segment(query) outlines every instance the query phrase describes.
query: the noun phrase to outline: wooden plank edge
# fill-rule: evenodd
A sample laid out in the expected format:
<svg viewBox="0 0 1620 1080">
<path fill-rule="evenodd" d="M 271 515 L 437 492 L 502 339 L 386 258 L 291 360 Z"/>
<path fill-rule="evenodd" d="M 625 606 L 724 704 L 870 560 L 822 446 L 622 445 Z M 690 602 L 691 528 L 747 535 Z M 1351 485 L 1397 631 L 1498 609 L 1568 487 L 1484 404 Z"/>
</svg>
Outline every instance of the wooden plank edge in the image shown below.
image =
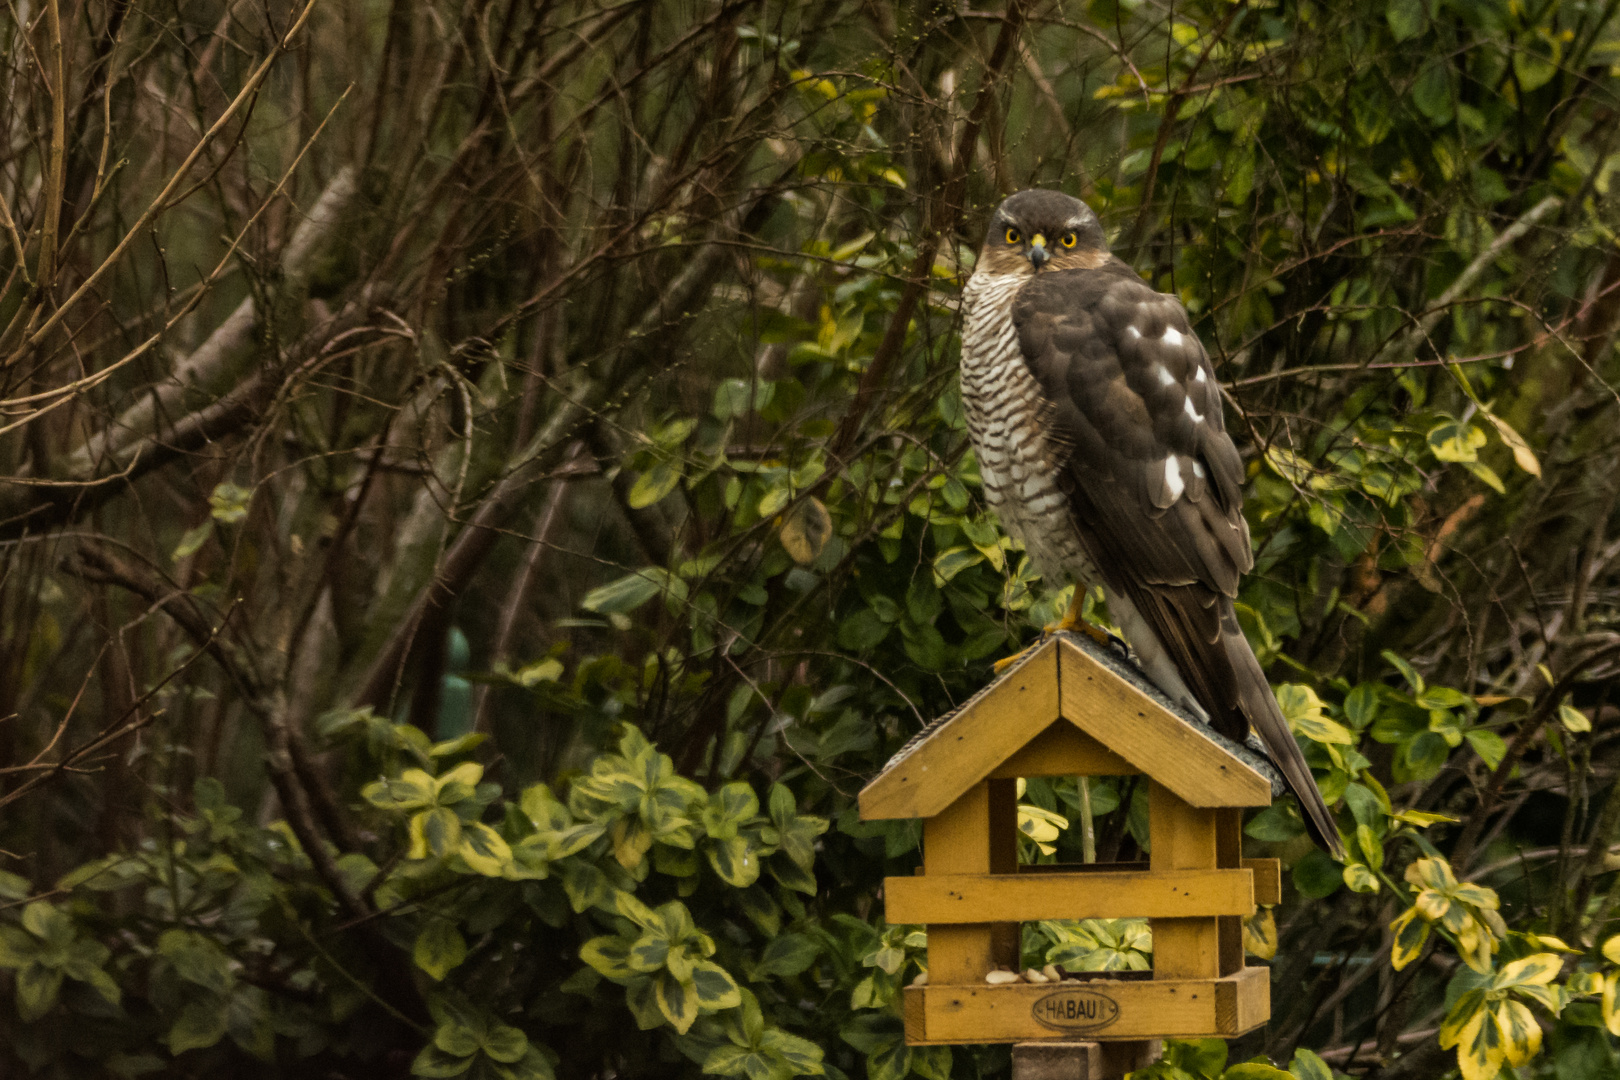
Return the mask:
<svg viewBox="0 0 1620 1080">
<path fill-rule="evenodd" d="M 1191 805 L 1202 808 L 1245 808 L 1271 805 L 1270 781 L 1241 760 L 1190 727 L 1189 723 L 1167 709 L 1074 645 L 1065 641 L 1059 656 L 1060 707 L 1064 717 L 1145 774 L 1169 787 Z M 1079 686 L 1088 678 L 1114 688 L 1136 707 L 1139 722 L 1161 741 L 1167 738 L 1210 759 L 1208 765 L 1220 775 L 1217 792 L 1209 790 L 1210 785 L 1197 789 L 1167 782 L 1141 744 L 1120 740 L 1118 745 L 1103 732 L 1093 729 L 1084 722 L 1085 713 L 1077 704 Z"/>
<path fill-rule="evenodd" d="M 1219 979 L 1132 982 L 1103 979 L 1085 980 L 1076 984 L 930 985 L 903 988 L 907 1045 L 946 1045 L 1040 1041 L 1071 1041 L 1122 1042 L 1158 1038 L 1233 1038 L 1263 1026 L 1270 1018 L 1270 968 L 1253 966 Z M 1087 989 L 1109 991 L 1129 997 L 1172 999 L 1177 996 L 1208 995 L 1209 1025 L 1152 1032 L 1132 1028 L 1061 1031 L 1047 1029 L 1023 1019 L 1025 1002 L 1031 1008 L 1048 993 Z M 994 1032 L 976 1028 L 951 1037 L 929 1037 L 928 1018 L 930 1000 L 939 1001 L 951 993 L 992 994 L 996 1008 L 1007 1008 L 1008 1027 Z M 1201 1011 L 1203 1001 L 1189 1011 Z M 946 1018 L 936 1016 L 936 1028 Z"/>
<path fill-rule="evenodd" d="M 884 895 L 886 917 L 890 923 L 962 924 L 992 921 L 1103 918 L 1179 918 L 1227 915 L 1249 917 L 1257 910 L 1252 870 L 1236 869 L 1030 874 L 954 874 L 885 878 Z"/>
</svg>

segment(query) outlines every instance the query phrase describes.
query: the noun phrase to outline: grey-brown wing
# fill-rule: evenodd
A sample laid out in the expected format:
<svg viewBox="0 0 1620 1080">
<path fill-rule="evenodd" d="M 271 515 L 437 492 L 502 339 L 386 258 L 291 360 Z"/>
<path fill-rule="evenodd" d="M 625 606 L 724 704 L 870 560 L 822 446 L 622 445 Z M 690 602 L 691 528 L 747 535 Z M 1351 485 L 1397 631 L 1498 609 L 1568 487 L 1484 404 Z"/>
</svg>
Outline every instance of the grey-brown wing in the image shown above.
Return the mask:
<svg viewBox="0 0 1620 1080">
<path fill-rule="evenodd" d="M 1156 292 L 1118 261 L 1100 270 L 1037 274 L 1014 299 L 1014 320 L 1024 358 L 1042 388 L 1050 442 L 1068 450 L 1063 475 L 1075 524 L 1108 588 L 1127 597 L 1150 627 L 1218 731 L 1240 741 L 1254 728 L 1295 790 L 1320 841 L 1331 850 L 1338 849 L 1337 829 L 1237 620 L 1233 603 L 1242 574 L 1253 566 L 1249 533 L 1241 512 L 1242 461 L 1224 425 L 1220 394 L 1210 362 L 1177 300 Z"/>
</svg>

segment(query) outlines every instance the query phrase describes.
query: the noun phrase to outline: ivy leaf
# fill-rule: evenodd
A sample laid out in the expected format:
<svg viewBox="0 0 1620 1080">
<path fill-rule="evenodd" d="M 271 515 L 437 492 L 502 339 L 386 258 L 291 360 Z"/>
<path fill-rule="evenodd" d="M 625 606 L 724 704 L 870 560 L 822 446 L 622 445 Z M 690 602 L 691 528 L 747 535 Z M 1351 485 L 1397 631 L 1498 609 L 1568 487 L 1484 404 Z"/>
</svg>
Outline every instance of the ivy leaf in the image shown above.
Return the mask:
<svg viewBox="0 0 1620 1080">
<path fill-rule="evenodd" d="M 442 981 L 449 971 L 460 965 L 465 960 L 467 953 L 466 943 L 455 922 L 447 918 L 430 917 L 416 939 L 413 949 L 413 960 L 417 967 L 429 974 L 435 981 Z"/>
</svg>

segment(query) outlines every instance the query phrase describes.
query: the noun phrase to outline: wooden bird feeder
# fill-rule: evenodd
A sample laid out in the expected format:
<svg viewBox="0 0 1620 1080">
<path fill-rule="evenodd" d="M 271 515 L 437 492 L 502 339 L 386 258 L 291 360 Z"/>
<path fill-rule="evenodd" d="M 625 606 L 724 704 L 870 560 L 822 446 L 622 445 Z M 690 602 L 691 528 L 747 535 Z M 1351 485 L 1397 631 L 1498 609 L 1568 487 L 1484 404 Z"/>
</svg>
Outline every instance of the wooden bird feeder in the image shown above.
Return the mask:
<svg viewBox="0 0 1620 1080">
<path fill-rule="evenodd" d="M 1239 1036 L 1270 1019 L 1269 968 L 1245 966 L 1242 925 L 1258 905 L 1280 902 L 1280 872 L 1277 860 L 1241 858 L 1242 809 L 1268 805 L 1282 787 L 1268 760 L 1178 712 L 1136 669 L 1082 635 L 1054 635 L 954 713 L 933 722 L 895 756 L 858 797 L 862 819 L 922 819 L 924 863 L 915 876 L 885 880 L 886 917 L 890 923 L 927 925 L 928 980 L 904 990 L 905 1033 L 910 1044 L 1118 1041 Z M 1019 866 L 1016 783 L 1020 777 L 1137 775 L 1149 779 L 1150 862 Z M 988 984 L 985 976 L 997 968 L 1019 970 L 1020 924 L 1026 920 L 1147 917 L 1153 934 L 1153 972 L 1080 975 L 1081 982 Z"/>
</svg>

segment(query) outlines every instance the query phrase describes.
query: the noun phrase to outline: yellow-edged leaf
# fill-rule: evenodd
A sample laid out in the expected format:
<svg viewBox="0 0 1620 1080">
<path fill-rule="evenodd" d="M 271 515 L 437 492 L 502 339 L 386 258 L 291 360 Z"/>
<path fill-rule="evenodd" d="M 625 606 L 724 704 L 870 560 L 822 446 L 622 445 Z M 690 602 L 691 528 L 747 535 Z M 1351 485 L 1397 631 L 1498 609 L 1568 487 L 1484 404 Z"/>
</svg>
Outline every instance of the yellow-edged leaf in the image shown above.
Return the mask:
<svg viewBox="0 0 1620 1080">
<path fill-rule="evenodd" d="M 1246 953 L 1269 961 L 1274 958 L 1278 945 L 1278 935 L 1273 910 L 1269 907 L 1263 907 L 1253 916 L 1245 920 L 1243 927 L 1244 946 Z"/>
<path fill-rule="evenodd" d="M 1613 1035 L 1620 1036 L 1620 1006 L 1620 994 L 1617 994 L 1617 984 L 1620 984 L 1620 973 L 1612 973 L 1605 977 L 1601 1000 L 1601 1011 L 1606 1029 Z"/>
<path fill-rule="evenodd" d="M 1529 1009 L 1520 1002 L 1509 999 L 1499 1003 L 1495 1012 L 1495 1020 L 1501 1036 L 1503 1052 L 1509 1064 L 1515 1067 L 1523 1066 L 1540 1052 L 1542 1040 L 1542 1030 Z"/>
<path fill-rule="evenodd" d="M 1562 964 L 1561 958 L 1555 953 L 1537 953 L 1506 965 L 1494 980 L 1494 986 L 1500 990 L 1518 985 L 1547 985 L 1559 974 Z"/>
<path fill-rule="evenodd" d="M 1488 1008 L 1480 1008 L 1463 1029 L 1457 1045 L 1458 1064 L 1464 1080 L 1495 1080 L 1506 1056 L 1494 1015 Z"/>
<path fill-rule="evenodd" d="M 1443 1021 L 1438 1033 L 1438 1045 L 1443 1049 L 1448 1049 L 1459 1044 L 1465 1031 L 1489 1005 L 1484 991 L 1478 988 L 1466 992 L 1461 996 Z"/>
<path fill-rule="evenodd" d="M 1392 967 L 1397 971 L 1401 970 L 1420 955 L 1430 931 L 1429 923 L 1417 917 L 1420 913 L 1414 906 L 1390 924 L 1393 937 L 1391 959 Z"/>
<path fill-rule="evenodd" d="M 1612 963 L 1620 965 L 1620 935 L 1615 935 L 1606 940 L 1601 949 L 1602 955 Z"/>
<path fill-rule="evenodd" d="M 1533 450 L 1522 436 L 1507 423 L 1488 411 L 1481 410 L 1481 414 L 1493 425 L 1502 441 L 1512 452 L 1516 464 L 1522 471 L 1537 477 L 1541 477 L 1541 467 Z"/>
</svg>

